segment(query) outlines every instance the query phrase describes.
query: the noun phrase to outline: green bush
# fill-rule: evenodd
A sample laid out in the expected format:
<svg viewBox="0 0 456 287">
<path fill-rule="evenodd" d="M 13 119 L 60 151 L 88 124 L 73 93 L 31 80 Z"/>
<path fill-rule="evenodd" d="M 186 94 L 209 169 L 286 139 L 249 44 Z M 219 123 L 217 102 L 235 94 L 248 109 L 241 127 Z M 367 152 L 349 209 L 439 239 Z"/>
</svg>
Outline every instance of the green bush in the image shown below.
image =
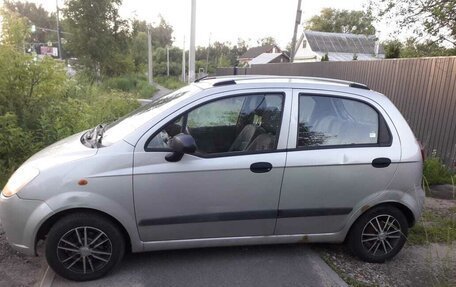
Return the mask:
<svg viewBox="0 0 456 287">
<path fill-rule="evenodd" d="M 133 79 L 115 79 L 109 83 L 118 86 L 114 89 L 106 88 L 105 84 L 101 85 L 93 84 L 90 80 L 80 77 L 69 79 L 60 63 L 50 58 L 34 62 L 33 58 L 6 46 L 0 45 L 0 101 L 0 185 L 4 185 L 6 180 L 19 165 L 34 153 L 47 146 L 61 139 L 73 134 L 92 127 L 98 124 L 112 121 L 126 114 L 139 106 L 136 95 L 150 93 L 151 89 L 143 84 L 145 78 L 136 77 L 136 88 L 130 93 L 129 86 Z"/>
<path fill-rule="evenodd" d="M 136 80 L 130 77 L 113 77 L 115 78 L 111 78 L 107 79 L 104 83 L 104 86 L 109 89 L 118 90 L 128 92 L 135 90 L 136 86 Z"/>
<path fill-rule="evenodd" d="M 153 96 L 157 89 L 149 84 L 146 77 L 143 75 L 137 74 L 139 75 L 128 75 L 106 79 L 103 83 L 103 87 L 108 90 L 114 90 L 133 93 L 138 97 L 143 98 L 149 98 Z"/>
<path fill-rule="evenodd" d="M 446 167 L 438 157 L 433 156 L 425 160 L 424 165 L 423 175 L 427 184 L 429 185 L 446 184 L 451 184 L 453 175 L 451 171 Z"/>
<path fill-rule="evenodd" d="M 159 76 L 154 78 L 154 81 L 168 89 L 175 90 L 187 85 L 187 83 L 183 82 L 178 78 L 176 77 L 171 77 Z"/>
</svg>

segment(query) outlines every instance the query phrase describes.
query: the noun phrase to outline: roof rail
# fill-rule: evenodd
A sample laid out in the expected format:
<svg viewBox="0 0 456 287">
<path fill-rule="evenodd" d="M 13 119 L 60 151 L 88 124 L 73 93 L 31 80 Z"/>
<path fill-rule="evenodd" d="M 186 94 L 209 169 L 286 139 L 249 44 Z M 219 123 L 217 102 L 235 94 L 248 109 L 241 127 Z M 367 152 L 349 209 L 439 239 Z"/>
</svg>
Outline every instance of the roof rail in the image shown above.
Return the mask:
<svg viewBox="0 0 456 287">
<path fill-rule="evenodd" d="M 367 85 L 359 83 L 336 79 L 315 77 L 290 76 L 265 75 L 246 75 L 238 76 L 234 75 L 232 76 L 218 76 L 204 77 L 196 80 L 195 82 L 198 82 L 208 80 L 220 80 L 212 84 L 213 87 L 220 86 L 237 84 L 238 80 L 240 82 L 244 81 L 262 79 L 281 79 L 286 78 L 307 80 L 311 80 L 323 82 L 348 85 L 349 87 L 367 90 L 371 90 Z"/>
<path fill-rule="evenodd" d="M 368 85 L 357 83 L 351 83 L 350 82 L 349 87 L 362 89 L 369 90 L 371 89 L 367 86 Z"/>
<path fill-rule="evenodd" d="M 216 82 L 213 84 L 213 87 L 220 86 L 228 85 L 232 85 L 236 84 L 236 81 L 234 80 L 228 80 L 224 81 Z"/>
</svg>

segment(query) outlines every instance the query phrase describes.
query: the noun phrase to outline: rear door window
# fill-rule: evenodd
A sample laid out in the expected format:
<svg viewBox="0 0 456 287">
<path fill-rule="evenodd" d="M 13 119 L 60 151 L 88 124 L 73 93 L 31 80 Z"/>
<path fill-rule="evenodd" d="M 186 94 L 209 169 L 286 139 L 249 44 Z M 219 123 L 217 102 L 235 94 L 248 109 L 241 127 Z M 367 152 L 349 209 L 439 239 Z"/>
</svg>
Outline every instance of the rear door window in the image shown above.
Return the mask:
<svg viewBox="0 0 456 287">
<path fill-rule="evenodd" d="M 377 145 L 390 142 L 391 138 L 390 134 L 387 130 L 386 124 L 380 114 L 370 105 L 361 101 L 338 97 L 311 95 L 300 95 L 299 102 L 299 118 L 297 144 L 297 148 L 309 148 L 331 146 Z"/>
</svg>

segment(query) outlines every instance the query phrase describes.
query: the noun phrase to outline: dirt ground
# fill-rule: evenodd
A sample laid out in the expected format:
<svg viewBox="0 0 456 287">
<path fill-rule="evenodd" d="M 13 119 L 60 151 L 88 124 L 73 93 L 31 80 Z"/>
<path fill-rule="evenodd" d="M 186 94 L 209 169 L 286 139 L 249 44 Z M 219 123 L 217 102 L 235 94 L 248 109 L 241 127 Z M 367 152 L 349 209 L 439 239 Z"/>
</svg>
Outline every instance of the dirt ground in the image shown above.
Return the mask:
<svg viewBox="0 0 456 287">
<path fill-rule="evenodd" d="M 16 287 L 23 286 L 32 286 L 37 285 L 45 270 L 46 266 L 43 256 L 37 257 L 32 257 L 26 256 L 12 249 L 10 245 L 7 243 L 5 235 L 0 222 L 0 286 Z"/>
<path fill-rule="evenodd" d="M 331 267 L 351 286 L 379 286 L 383 287 L 396 286 L 411 286 L 416 287 L 423 286 L 456 286 L 456 241 L 449 243 L 433 243 L 422 245 L 414 245 L 406 244 L 401 252 L 394 258 L 390 261 L 382 264 L 365 263 L 352 256 L 346 246 L 340 245 L 315 245 L 314 247 Z M 456 207 L 456 201 L 430 198 L 426 198 L 425 205 L 425 210 L 445 216 L 454 216 L 454 211 Z"/>
</svg>

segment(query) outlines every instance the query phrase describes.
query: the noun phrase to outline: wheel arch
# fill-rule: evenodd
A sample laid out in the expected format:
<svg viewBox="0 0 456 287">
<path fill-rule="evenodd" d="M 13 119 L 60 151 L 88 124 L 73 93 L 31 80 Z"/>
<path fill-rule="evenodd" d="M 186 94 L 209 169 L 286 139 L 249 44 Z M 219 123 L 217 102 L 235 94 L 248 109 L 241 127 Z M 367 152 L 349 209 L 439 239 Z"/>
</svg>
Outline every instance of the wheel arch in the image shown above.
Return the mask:
<svg viewBox="0 0 456 287">
<path fill-rule="evenodd" d="M 402 212 L 406 218 L 408 225 L 408 227 L 412 227 L 415 223 L 415 217 L 412 211 L 409 207 L 402 203 L 393 201 L 388 201 L 386 202 L 381 202 L 372 206 L 366 205 L 361 208 L 361 211 L 353 221 L 350 226 L 347 233 L 345 235 L 345 239 L 346 241 L 348 237 L 351 232 L 352 229 L 355 224 L 360 218 L 360 217 L 368 211 L 378 207 L 391 206 L 396 208 Z"/>
<path fill-rule="evenodd" d="M 114 217 L 105 212 L 96 209 L 90 208 L 73 208 L 64 210 L 54 214 L 44 221 L 39 228 L 37 233 L 35 237 L 35 247 L 39 240 L 44 240 L 46 236 L 49 232 L 52 227 L 57 221 L 66 216 L 71 214 L 80 213 L 92 213 L 104 217 L 108 219 L 116 225 L 119 229 L 124 237 L 126 245 L 125 247 L 127 251 L 132 251 L 132 245 L 131 238 L 125 227 L 121 223 L 121 222 Z"/>
</svg>

